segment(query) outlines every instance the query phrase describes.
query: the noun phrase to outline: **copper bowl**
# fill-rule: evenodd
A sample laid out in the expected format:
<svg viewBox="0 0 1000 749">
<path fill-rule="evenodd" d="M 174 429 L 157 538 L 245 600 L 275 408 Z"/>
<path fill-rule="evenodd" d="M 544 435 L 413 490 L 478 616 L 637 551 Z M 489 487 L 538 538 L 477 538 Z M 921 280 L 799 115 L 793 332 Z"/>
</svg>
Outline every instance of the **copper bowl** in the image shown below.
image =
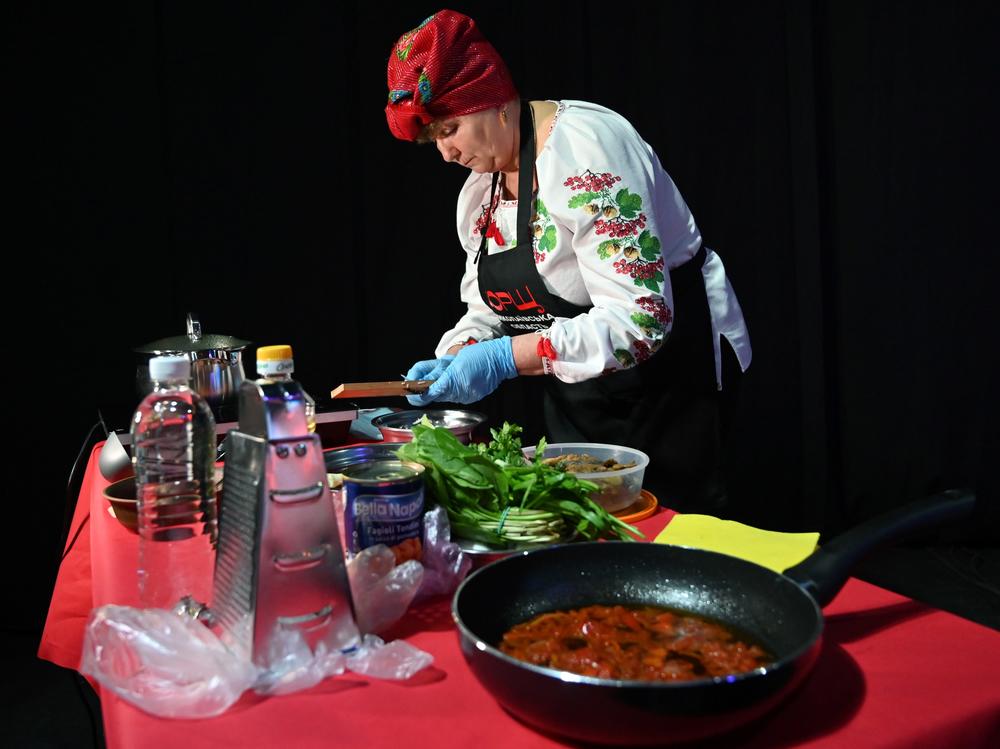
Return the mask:
<svg viewBox="0 0 1000 749">
<path fill-rule="evenodd" d="M 110 484 L 102 492 L 104 497 L 109 503 L 109 512 L 127 530 L 132 533 L 138 533 L 137 526 L 137 506 L 135 482 L 135 477 L 131 476 Z"/>
<path fill-rule="evenodd" d="M 110 484 L 101 492 L 109 504 L 108 512 L 127 530 L 132 533 L 138 533 L 137 501 L 136 496 L 135 477 L 134 475 Z M 222 487 L 221 473 L 217 468 L 215 477 L 216 503 L 217 508 L 221 505 Z"/>
</svg>

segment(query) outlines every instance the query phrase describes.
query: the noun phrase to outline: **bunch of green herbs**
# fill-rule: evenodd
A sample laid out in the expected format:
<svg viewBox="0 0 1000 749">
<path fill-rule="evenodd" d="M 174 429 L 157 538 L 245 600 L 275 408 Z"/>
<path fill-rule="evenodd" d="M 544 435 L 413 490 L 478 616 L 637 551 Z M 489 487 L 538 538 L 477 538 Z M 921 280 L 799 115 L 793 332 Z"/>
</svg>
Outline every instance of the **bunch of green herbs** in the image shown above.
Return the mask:
<svg viewBox="0 0 1000 749">
<path fill-rule="evenodd" d="M 456 536 L 498 546 L 556 542 L 571 539 L 591 540 L 603 537 L 632 540 L 636 529 L 620 521 L 588 497 L 598 486 L 540 461 L 545 449 L 544 437 L 538 444 L 534 460 L 529 461 L 523 455 L 520 437 L 522 427 L 505 422 L 500 430 L 491 429 L 492 440 L 487 444 L 463 445 L 448 429 L 432 427 L 429 423 L 416 423 L 412 428 L 413 440 L 401 447 L 398 454 L 401 460 L 417 462 L 425 466 L 425 485 L 430 498 L 445 507 Z"/>
</svg>

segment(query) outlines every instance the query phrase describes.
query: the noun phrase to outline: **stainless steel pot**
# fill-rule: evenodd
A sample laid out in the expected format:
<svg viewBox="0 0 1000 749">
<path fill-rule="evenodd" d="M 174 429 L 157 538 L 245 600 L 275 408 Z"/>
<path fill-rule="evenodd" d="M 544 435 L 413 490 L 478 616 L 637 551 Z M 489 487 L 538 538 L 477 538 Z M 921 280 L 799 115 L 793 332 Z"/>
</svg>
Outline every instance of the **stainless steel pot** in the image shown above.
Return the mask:
<svg viewBox="0 0 1000 749">
<path fill-rule="evenodd" d="M 235 402 L 239 388 L 245 378 L 241 357 L 243 351 L 251 342 L 230 336 L 202 333 L 200 321 L 195 313 L 188 313 L 187 318 L 187 334 L 158 340 L 135 349 L 137 353 L 145 355 L 144 360 L 137 367 L 137 390 L 142 398 L 153 389 L 148 373 L 148 359 L 154 356 L 170 354 L 188 356 L 191 360 L 191 387 L 211 403 Z"/>
</svg>

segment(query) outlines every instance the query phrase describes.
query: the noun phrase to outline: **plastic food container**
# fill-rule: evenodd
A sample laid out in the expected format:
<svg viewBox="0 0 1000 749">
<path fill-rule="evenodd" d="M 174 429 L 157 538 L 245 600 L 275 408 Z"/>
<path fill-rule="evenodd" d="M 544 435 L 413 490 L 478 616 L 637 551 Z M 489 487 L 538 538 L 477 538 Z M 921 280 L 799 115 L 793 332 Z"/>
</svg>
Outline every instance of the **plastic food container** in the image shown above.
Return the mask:
<svg viewBox="0 0 1000 749">
<path fill-rule="evenodd" d="M 630 506 L 639 500 L 645 470 L 649 462 L 649 458 L 645 453 L 628 447 L 594 443 L 554 443 L 546 446 L 543 459 L 572 454 L 584 454 L 592 457 L 601 462 L 610 459 L 622 464 L 634 463 L 634 467 L 612 471 L 578 473 L 574 472 L 577 477 L 596 483 L 600 488 L 592 494 L 591 498 L 609 512 L 615 512 Z M 523 450 L 526 458 L 533 459 L 536 451 L 536 447 L 530 447 Z"/>
</svg>

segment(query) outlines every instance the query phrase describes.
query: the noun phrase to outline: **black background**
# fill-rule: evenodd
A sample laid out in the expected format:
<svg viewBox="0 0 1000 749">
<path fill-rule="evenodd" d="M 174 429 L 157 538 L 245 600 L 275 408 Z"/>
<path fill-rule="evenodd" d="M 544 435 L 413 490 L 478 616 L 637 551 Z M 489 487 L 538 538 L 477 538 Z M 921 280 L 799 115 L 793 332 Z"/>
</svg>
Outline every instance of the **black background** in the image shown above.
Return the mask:
<svg viewBox="0 0 1000 749">
<path fill-rule="evenodd" d="M 63 538 L 67 477 L 100 407 L 117 427 L 136 403 L 134 346 L 183 331 L 186 311 L 199 312 L 206 331 L 295 346 L 297 377 L 316 395 L 344 381 L 392 379 L 430 351 L 461 312 L 457 288 L 462 269 L 453 207 L 466 170 L 442 163 L 434 148 L 395 141 L 384 124 L 385 64 L 395 38 L 438 8 L 432 5 L 310 2 L 24 3 L 6 6 L 4 86 L 7 369 L 4 385 L 8 435 L 7 526 L 9 626 L 36 630 L 44 618 Z M 984 500 L 995 490 L 998 457 L 996 260 L 997 10 L 988 2 L 685 2 L 461 3 L 507 60 L 524 97 L 592 100 L 623 113 L 654 148 L 683 193 L 707 241 L 723 257 L 749 323 L 755 362 L 744 380 L 730 463 L 732 516 L 772 529 L 833 531 L 938 488 L 978 484 Z M 486 406 L 491 414 L 538 425 L 518 383 L 511 383 Z M 974 542 L 989 541 L 986 515 L 966 534 Z"/>
</svg>

